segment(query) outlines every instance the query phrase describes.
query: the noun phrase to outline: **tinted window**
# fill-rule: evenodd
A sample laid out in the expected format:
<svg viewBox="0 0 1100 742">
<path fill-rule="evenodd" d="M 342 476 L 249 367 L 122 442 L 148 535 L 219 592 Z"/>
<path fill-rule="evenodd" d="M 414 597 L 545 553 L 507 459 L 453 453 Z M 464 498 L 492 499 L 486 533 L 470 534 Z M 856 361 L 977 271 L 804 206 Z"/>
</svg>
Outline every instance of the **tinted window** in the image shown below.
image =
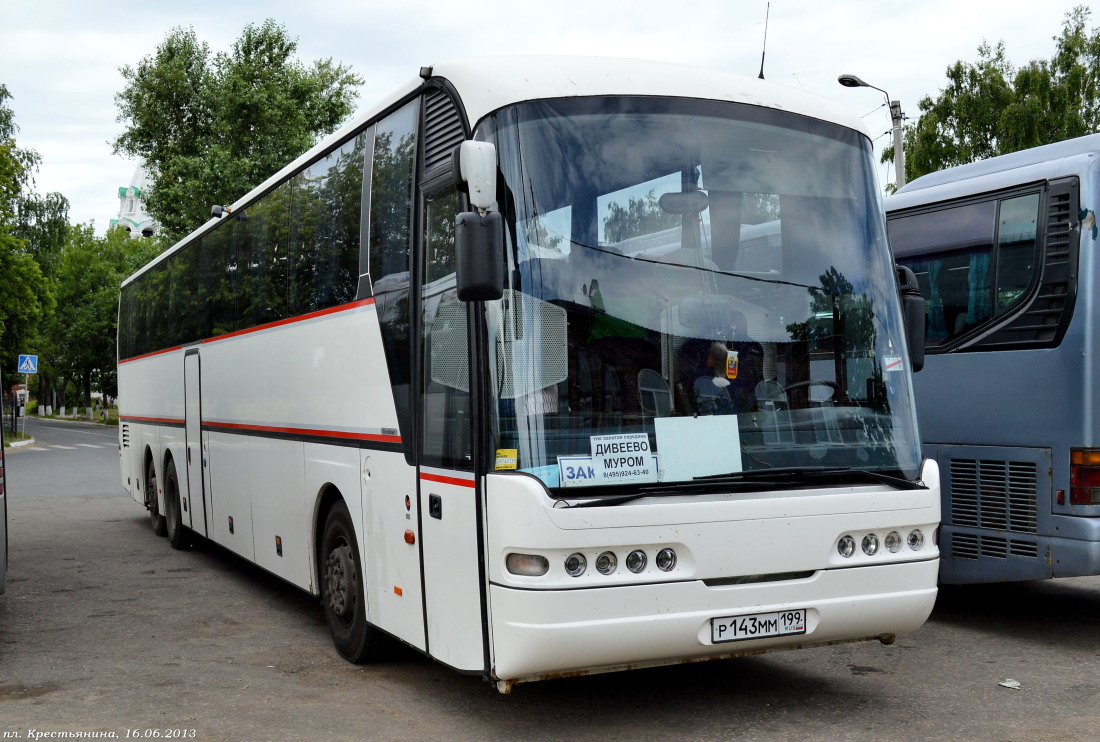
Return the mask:
<svg viewBox="0 0 1100 742">
<path fill-rule="evenodd" d="M 168 260 L 135 280 L 123 293 L 120 315 L 120 359 L 203 339 L 354 301 L 359 272 L 364 166 L 371 138 L 363 133 L 300 172 L 242 210 L 224 217 L 214 229 L 180 249 Z M 408 197 L 403 212 L 409 214 Z"/>
<path fill-rule="evenodd" d="M 1006 311 L 1025 295 L 1034 278 L 1037 265 L 1037 229 L 1040 194 L 1035 193 L 1004 199 L 986 201 L 894 218 L 889 221 L 890 240 L 899 257 L 898 262 L 911 268 L 916 275 L 927 307 L 926 339 L 928 345 L 934 347 L 948 343 Z"/>
<path fill-rule="evenodd" d="M 431 193 L 425 199 L 424 229 L 423 348 L 425 360 L 423 386 L 423 463 L 451 467 L 468 468 L 472 463 L 469 434 L 471 417 L 470 398 L 467 305 L 457 299 L 455 288 L 455 218 L 461 207 L 460 195 L 452 186 Z"/>
<path fill-rule="evenodd" d="M 411 355 L 410 256 L 411 240 L 410 233 L 415 165 L 415 135 L 417 119 L 417 104 L 412 102 L 377 124 L 372 156 L 369 234 L 368 238 L 369 272 L 384 343 L 388 371 L 407 454 L 411 454 Z"/>
</svg>

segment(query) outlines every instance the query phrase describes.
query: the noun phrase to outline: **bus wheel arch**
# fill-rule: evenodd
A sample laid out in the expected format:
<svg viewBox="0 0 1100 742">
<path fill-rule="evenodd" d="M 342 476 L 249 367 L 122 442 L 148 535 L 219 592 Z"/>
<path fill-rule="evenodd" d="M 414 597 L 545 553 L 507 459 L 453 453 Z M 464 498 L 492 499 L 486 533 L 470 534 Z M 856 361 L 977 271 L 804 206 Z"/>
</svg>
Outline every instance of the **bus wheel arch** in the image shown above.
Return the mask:
<svg viewBox="0 0 1100 742">
<path fill-rule="evenodd" d="M 145 505 L 148 511 L 153 532 L 158 536 L 165 536 L 167 532 L 166 528 L 167 524 L 160 504 L 158 480 L 154 457 L 150 448 L 146 447 L 143 459 L 144 463 L 142 469 Z"/>
<path fill-rule="evenodd" d="M 317 565 L 318 586 L 323 610 L 335 648 L 344 659 L 357 664 L 375 661 L 381 658 L 385 637 L 367 621 L 366 582 L 358 542 L 350 512 L 338 490 L 329 486 L 322 495 L 318 510 Z"/>
</svg>

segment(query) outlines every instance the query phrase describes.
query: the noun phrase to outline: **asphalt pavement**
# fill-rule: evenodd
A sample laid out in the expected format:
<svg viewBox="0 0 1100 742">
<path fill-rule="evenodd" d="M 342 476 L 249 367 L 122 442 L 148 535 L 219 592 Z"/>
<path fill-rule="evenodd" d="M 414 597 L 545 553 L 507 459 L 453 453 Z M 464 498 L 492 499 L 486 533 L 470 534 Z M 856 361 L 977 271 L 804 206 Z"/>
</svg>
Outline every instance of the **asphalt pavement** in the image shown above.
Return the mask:
<svg viewBox="0 0 1100 742">
<path fill-rule="evenodd" d="M 37 421 L 27 423 L 36 445 L 7 452 L 11 545 L 8 592 L 0 598 L 0 739 L 72 739 L 77 733 L 120 739 L 275 740 L 715 740 L 1100 740 L 1100 577 L 943 590 L 930 622 L 888 647 L 874 642 L 519 685 L 505 697 L 479 678 L 464 676 L 406 649 L 381 664 L 354 667 L 340 659 L 332 648 L 317 600 L 212 544 L 179 553 L 152 532 L 143 508 L 120 490 L 116 430 L 90 424 Z"/>
</svg>

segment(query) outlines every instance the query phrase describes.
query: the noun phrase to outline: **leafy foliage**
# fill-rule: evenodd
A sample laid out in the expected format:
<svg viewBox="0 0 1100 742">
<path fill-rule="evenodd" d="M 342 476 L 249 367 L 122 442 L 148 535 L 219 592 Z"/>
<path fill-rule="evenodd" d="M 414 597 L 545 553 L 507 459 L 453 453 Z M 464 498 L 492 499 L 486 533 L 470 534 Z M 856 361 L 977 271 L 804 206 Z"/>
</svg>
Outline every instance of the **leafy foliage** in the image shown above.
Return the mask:
<svg viewBox="0 0 1100 742">
<path fill-rule="evenodd" d="M 58 379 L 73 383 L 80 390 L 83 406 L 90 406 L 93 387 L 108 396 L 117 396 L 117 380 L 115 376 L 115 339 L 117 335 L 118 294 L 121 281 L 160 252 L 160 244 L 155 240 L 131 239 L 123 228 L 112 229 L 105 237 L 96 237 L 91 225 L 78 225 L 71 230 L 71 237 L 60 252 L 56 282 L 57 309 L 44 324 L 43 352 L 45 361 Z"/>
<path fill-rule="evenodd" d="M 971 63 L 957 62 L 946 70 L 948 84 L 935 99 L 928 95 L 919 102 L 921 114 L 916 124 L 906 127 L 904 142 L 907 179 L 949 167 L 1100 131 L 1100 29 L 1086 30 L 1091 11 L 1083 5 L 1066 14 L 1061 35 L 1055 38 L 1056 48 L 1051 60 L 1034 60 L 1016 70 L 1007 59 L 1003 42 L 994 46 L 984 43 L 978 48 L 978 61 Z M 883 150 L 882 161 L 893 161 L 893 147 Z"/>
<path fill-rule="evenodd" d="M 49 283 L 35 259 L 32 249 L 36 243 L 31 243 L 21 231 L 18 220 L 22 207 L 25 189 L 33 182 L 33 173 L 41 158 L 33 151 L 16 147 L 14 113 L 6 102 L 11 97 L 5 85 L 0 84 L 0 378 L 11 377 L 16 367 L 17 354 L 30 350 L 40 319 L 52 309 L 53 301 Z"/>
<path fill-rule="evenodd" d="M 608 214 L 604 219 L 605 242 L 614 243 L 634 237 L 673 228 L 680 225 L 681 219 L 680 215 L 668 213 L 661 209 L 655 191 L 651 190 L 643 197 L 629 199 L 625 207 L 616 202 L 609 204 Z"/>
<path fill-rule="evenodd" d="M 269 19 L 259 26 L 247 25 L 228 53 L 212 54 L 208 45 L 197 38 L 193 29 L 173 28 L 152 56 L 144 58 L 136 67 L 124 66 L 120 71 L 127 85 L 116 96 L 119 118 L 128 128 L 114 143 L 114 152 L 142 158 L 152 177 L 146 203 L 147 210 L 167 234 L 179 238 L 207 220 L 211 204 L 231 203 L 310 147 L 322 135 L 332 132 L 350 113 L 362 78 L 328 58 L 306 67 L 294 58 L 298 42 L 280 25 Z"/>
</svg>

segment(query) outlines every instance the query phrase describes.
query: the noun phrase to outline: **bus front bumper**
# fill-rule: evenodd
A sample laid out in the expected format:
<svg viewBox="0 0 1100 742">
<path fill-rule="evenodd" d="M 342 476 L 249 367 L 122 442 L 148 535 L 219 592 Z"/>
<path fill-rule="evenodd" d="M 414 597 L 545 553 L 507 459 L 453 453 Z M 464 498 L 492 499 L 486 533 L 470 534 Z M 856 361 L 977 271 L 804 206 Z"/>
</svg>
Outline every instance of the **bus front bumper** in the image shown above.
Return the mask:
<svg viewBox="0 0 1100 742">
<path fill-rule="evenodd" d="M 929 616 L 935 602 L 938 559 L 922 561 L 819 571 L 803 579 L 742 585 L 710 586 L 700 580 L 659 584 L 571 590 L 519 590 L 491 584 L 490 590 L 494 678 L 507 683 L 696 660 L 723 658 L 767 651 L 871 639 L 891 641 L 895 635 L 917 630 Z M 712 619 L 765 614 L 805 608 L 806 622 L 804 634 L 718 643 L 712 642 Z"/>
</svg>

